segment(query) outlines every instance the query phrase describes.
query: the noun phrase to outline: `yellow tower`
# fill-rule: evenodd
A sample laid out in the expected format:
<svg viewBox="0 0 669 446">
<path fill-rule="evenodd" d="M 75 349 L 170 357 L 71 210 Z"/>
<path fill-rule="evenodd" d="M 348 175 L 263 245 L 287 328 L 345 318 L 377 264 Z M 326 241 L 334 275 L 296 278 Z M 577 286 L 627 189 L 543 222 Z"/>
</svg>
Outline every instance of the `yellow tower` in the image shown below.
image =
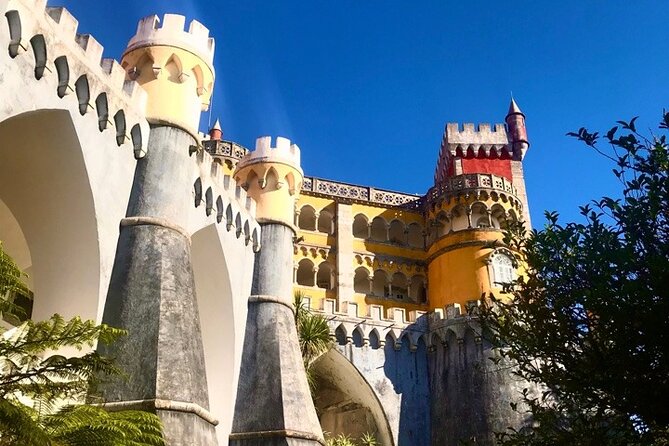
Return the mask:
<svg viewBox="0 0 669 446">
<path fill-rule="evenodd" d="M 528 220 L 524 181 L 522 173 L 522 160 L 529 146 L 523 114 L 513 100 L 506 118 L 507 125 L 497 124 L 493 127 L 485 123 L 476 127 L 472 124 L 447 124 L 445 131 L 435 176 L 435 185 L 426 196 L 427 205 L 426 216 L 430 230 L 427 257 L 430 307 L 443 308 L 448 305 L 464 308 L 469 301 L 475 301 L 490 293 L 501 294 L 504 284 L 514 280 L 519 266 L 511 252 L 502 246 L 503 230 L 509 223 L 523 219 Z"/>
<path fill-rule="evenodd" d="M 148 93 L 146 112 L 147 119 L 153 124 L 163 124 L 179 127 L 196 136 L 198 129 L 201 111 L 206 111 L 209 106 L 214 79 L 213 57 L 214 51 L 214 39 L 209 37 L 209 30 L 194 19 L 185 32 L 185 17 L 180 15 L 165 14 L 162 24 L 157 16 L 148 16 L 139 22 L 136 34 L 130 41 L 123 55 L 121 65 L 126 71 L 128 79 L 138 82 Z"/>
<path fill-rule="evenodd" d="M 256 212 L 257 219 L 260 223 L 277 222 L 293 227 L 295 201 L 299 195 L 303 180 L 303 172 L 300 166 L 300 148 L 295 144 L 291 144 L 290 140 L 282 137 L 276 137 L 276 147 L 271 146 L 271 137 L 266 136 L 257 139 L 255 151 L 249 153 L 238 162 L 234 175 L 235 179 L 257 203 Z"/>
</svg>

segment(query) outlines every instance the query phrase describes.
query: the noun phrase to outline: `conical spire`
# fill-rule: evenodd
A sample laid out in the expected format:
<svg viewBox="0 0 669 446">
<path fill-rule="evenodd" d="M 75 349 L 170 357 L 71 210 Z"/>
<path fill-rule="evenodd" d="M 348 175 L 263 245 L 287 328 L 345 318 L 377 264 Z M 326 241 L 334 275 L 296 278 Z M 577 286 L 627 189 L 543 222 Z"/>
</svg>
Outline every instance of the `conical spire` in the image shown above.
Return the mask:
<svg viewBox="0 0 669 446">
<path fill-rule="evenodd" d="M 514 98 L 512 96 L 507 115 L 507 117 L 511 115 L 518 114 L 524 115 L 517 104 Z"/>
<path fill-rule="evenodd" d="M 217 119 L 214 125 L 209 131 L 210 140 L 215 140 L 217 141 L 222 139 L 223 135 L 223 134 L 219 119 Z"/>
</svg>

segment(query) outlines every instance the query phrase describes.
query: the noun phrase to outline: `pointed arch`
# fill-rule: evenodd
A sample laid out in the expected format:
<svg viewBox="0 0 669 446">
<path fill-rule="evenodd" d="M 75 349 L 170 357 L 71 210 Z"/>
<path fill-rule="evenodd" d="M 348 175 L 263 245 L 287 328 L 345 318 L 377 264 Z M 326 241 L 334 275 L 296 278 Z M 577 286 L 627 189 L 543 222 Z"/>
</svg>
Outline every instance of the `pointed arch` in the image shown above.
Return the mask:
<svg viewBox="0 0 669 446">
<path fill-rule="evenodd" d="M 165 69 L 167 73 L 168 80 L 172 82 L 178 83 L 182 83 L 184 80 L 182 75 L 183 71 L 183 65 L 181 60 L 177 54 L 173 53 L 167 61 L 165 65 Z"/>
<path fill-rule="evenodd" d="M 276 169 L 272 165 L 267 171 L 263 179 L 263 188 L 269 188 L 269 190 L 277 190 L 280 186 L 279 175 Z"/>
<path fill-rule="evenodd" d="M 370 331 L 369 336 L 369 343 L 371 348 L 374 349 L 378 349 L 380 346 L 380 336 L 378 331 L 375 327 Z"/>
<path fill-rule="evenodd" d="M 364 341 L 364 334 L 361 327 L 359 325 L 353 330 L 352 337 L 352 342 L 354 346 L 359 348 L 363 347 Z"/>
</svg>

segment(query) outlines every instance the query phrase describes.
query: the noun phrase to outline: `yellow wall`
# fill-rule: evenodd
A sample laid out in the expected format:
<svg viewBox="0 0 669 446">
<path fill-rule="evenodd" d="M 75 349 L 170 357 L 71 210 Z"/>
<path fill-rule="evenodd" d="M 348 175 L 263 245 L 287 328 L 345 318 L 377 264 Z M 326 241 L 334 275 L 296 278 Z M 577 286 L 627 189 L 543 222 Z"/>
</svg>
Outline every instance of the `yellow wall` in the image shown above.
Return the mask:
<svg viewBox="0 0 669 446">
<path fill-rule="evenodd" d="M 492 249 L 484 246 L 491 241 L 501 239 L 501 233 L 497 231 L 465 230 L 447 235 L 438 240 L 430 249 L 431 260 L 428 266 L 428 272 L 430 304 L 432 308 L 442 308 L 451 303 L 460 303 L 464 309 L 466 301 L 480 299 L 482 295 L 491 291 L 488 267 L 485 261 Z"/>
<path fill-rule="evenodd" d="M 502 290 L 491 284 L 487 260 L 492 250 L 490 244 L 494 241 L 501 241 L 503 234 L 501 230 L 473 228 L 452 231 L 440 237 L 425 249 L 411 247 L 407 245 L 360 238 L 353 238 L 353 251 L 360 255 L 354 256 L 353 271 L 362 265 L 372 274 L 379 268 L 391 275 L 396 271 L 401 271 L 409 278 L 415 274 L 423 275 L 427 282 L 427 305 L 390 298 L 383 298 L 369 294 L 353 293 L 353 302 L 358 303 L 359 315 L 367 315 L 367 305 L 382 305 L 385 311 L 390 307 L 403 308 L 408 312 L 412 310 L 430 311 L 454 303 L 460 304 L 464 311 L 467 301 L 480 299 L 482 295 L 492 292 L 499 296 Z M 389 208 L 353 203 L 351 207 L 353 217 L 359 214 L 365 215 L 370 223 L 378 215 L 390 223 L 394 218 L 401 221 L 406 225 L 416 222 L 425 230 L 429 225 L 422 214 L 401 209 Z M 298 230 L 298 235 L 304 237 L 303 244 L 327 247 L 331 250 L 329 260 L 334 267 L 337 249 L 336 237 L 315 231 Z M 310 205 L 318 212 L 324 209 L 334 212 L 335 205 L 334 199 L 302 194 L 299 198 L 295 209 Z M 322 298 L 337 298 L 335 291 L 295 285 L 312 298 L 312 307 L 320 309 Z M 443 203 L 428 214 L 428 221 L 433 220 L 438 212 L 475 202 L 476 198 L 472 196 L 467 199 Z M 376 260 L 372 265 L 368 261 L 372 258 L 396 258 L 411 266 L 413 272 L 407 272 L 404 266 L 380 266 Z M 490 200 L 479 201 L 490 208 L 500 202 Z M 295 254 L 296 263 L 306 256 L 301 252 Z M 324 259 L 310 259 L 317 265 Z M 511 204 L 503 203 L 504 208 L 511 209 Z"/>
</svg>

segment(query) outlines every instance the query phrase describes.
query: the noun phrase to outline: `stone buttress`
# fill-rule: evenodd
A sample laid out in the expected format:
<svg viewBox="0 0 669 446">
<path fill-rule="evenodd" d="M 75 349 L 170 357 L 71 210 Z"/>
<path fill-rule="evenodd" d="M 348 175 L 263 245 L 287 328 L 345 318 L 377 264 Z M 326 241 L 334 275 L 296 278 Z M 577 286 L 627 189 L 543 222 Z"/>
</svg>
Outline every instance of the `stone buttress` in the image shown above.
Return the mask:
<svg viewBox="0 0 669 446">
<path fill-rule="evenodd" d="M 256 255 L 252 289 L 249 304 L 237 399 L 230 442 L 231 446 L 315 445 L 324 443 L 322 432 L 309 390 L 294 321 L 292 281 L 294 228 L 292 224 L 295 200 L 301 188 L 303 175 L 300 165 L 300 152 L 298 147 L 285 138 L 276 138 L 276 147 L 271 147 L 271 137 L 257 139 L 256 150 L 245 156 L 238 164 L 234 177 L 257 203 L 256 216 L 261 228 L 261 251 Z"/>
<path fill-rule="evenodd" d="M 213 41 L 200 23 L 193 21 L 188 31 L 184 31 L 185 18 L 177 15 L 165 15 L 162 25 L 155 15 L 142 20 L 123 57 L 122 64 L 128 78 L 137 82 L 147 91 L 147 118 L 151 126 L 146 154 L 138 160 L 126 216 L 121 222 L 117 251 L 103 317 L 104 323 L 127 330 L 129 335 L 110 347 L 100 347 L 101 353 L 113 356 L 129 378 L 108 383 L 101 389 L 110 409 L 142 409 L 154 412 L 163 420 L 165 438 L 168 445 L 217 445 L 215 430 L 216 421 L 208 411 L 209 400 L 191 257 L 191 242 L 184 210 L 191 206 L 190 152 L 198 143 L 196 136 L 201 110 L 207 109 L 213 77 Z"/>
</svg>

